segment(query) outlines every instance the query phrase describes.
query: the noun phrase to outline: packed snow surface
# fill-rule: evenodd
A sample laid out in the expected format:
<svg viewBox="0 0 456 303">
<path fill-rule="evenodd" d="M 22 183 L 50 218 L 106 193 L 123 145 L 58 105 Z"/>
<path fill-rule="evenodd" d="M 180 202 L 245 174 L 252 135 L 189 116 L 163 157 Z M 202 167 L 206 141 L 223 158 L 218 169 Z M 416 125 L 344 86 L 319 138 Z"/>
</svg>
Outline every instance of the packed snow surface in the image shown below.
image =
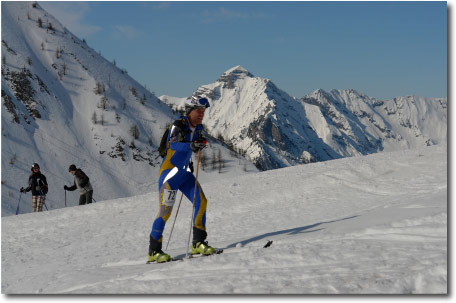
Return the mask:
<svg viewBox="0 0 456 303">
<path fill-rule="evenodd" d="M 201 184 L 208 198 L 207 227 L 209 244 L 225 249 L 224 254 L 162 264 L 146 264 L 149 232 L 158 207 L 157 191 L 144 195 L 49 211 L 2 218 L 2 293 L 15 294 L 241 294 L 447 294 L 447 149 L 445 145 L 411 150 L 340 159 L 228 178 L 214 178 Z M 176 257 L 185 256 L 192 205 L 184 198 L 167 252 Z M 175 209 L 165 229 L 164 246 L 168 240 L 175 213 Z M 270 247 L 262 248 L 269 241 L 274 241 Z"/>
</svg>

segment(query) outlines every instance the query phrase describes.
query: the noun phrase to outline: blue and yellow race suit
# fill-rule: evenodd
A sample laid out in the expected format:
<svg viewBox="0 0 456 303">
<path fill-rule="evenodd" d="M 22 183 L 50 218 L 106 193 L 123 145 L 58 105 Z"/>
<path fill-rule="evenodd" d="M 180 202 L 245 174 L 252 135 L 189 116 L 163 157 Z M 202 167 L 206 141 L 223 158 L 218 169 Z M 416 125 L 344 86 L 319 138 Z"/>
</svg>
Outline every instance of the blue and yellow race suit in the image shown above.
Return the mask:
<svg viewBox="0 0 456 303">
<path fill-rule="evenodd" d="M 189 163 L 192 153 L 190 144 L 198 138 L 202 136 L 203 126 L 198 124 L 195 129 L 191 129 L 188 122 L 187 117 L 183 117 L 175 121 L 170 129 L 167 140 L 167 153 L 161 165 L 159 175 L 159 209 L 158 214 L 152 225 L 151 237 L 161 244 L 163 239 L 162 235 L 167 221 L 171 214 L 178 190 L 180 190 L 192 203 L 195 189 L 195 178 L 189 167 Z M 194 215 L 193 220 L 193 242 L 201 242 L 205 240 L 207 236 L 205 224 L 206 222 L 206 214 L 207 200 L 198 182 L 196 190 Z"/>
</svg>

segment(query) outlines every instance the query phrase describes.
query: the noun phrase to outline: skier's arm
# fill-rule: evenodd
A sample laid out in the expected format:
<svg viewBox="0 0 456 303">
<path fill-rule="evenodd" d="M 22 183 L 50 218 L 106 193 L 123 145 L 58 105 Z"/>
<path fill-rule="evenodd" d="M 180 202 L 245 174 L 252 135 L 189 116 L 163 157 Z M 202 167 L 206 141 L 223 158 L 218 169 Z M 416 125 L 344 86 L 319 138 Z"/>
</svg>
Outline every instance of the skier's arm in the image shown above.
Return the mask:
<svg viewBox="0 0 456 303">
<path fill-rule="evenodd" d="M 42 173 L 42 178 L 41 178 L 43 185 L 43 187 L 47 188 L 46 189 L 47 191 L 48 187 L 48 186 L 46 178 Z"/>
<path fill-rule="evenodd" d="M 29 184 L 24 190 L 24 192 L 29 192 L 32 188 L 32 183 L 33 181 L 31 177 L 29 179 Z"/>
<path fill-rule="evenodd" d="M 74 186 L 69 187 L 68 186 L 66 190 L 71 191 L 73 191 L 77 189 L 77 187 L 75 183 L 75 181 L 73 185 Z"/>
</svg>

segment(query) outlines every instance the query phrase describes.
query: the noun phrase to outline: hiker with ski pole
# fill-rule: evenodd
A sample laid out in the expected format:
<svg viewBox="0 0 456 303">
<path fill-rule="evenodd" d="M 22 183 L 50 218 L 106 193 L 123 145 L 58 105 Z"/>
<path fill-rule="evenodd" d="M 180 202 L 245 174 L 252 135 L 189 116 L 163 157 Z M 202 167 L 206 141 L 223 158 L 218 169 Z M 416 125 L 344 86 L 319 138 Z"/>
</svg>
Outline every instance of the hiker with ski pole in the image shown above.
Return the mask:
<svg viewBox="0 0 456 303">
<path fill-rule="evenodd" d="M 216 253 L 216 249 L 208 245 L 206 227 L 206 214 L 207 200 L 197 179 L 191 171 L 190 160 L 193 152 L 198 154 L 197 171 L 198 172 L 200 150 L 206 147 L 206 140 L 203 136 L 203 130 L 202 121 L 204 117 L 205 109 L 209 107 L 209 102 L 207 98 L 201 98 L 196 95 L 185 101 L 185 115 L 176 120 L 164 134 L 159 150 L 164 158 L 160 168 L 158 185 L 159 193 L 159 210 L 152 226 L 148 256 L 148 262 L 166 262 L 171 260 L 171 256 L 162 251 L 163 232 L 167 221 L 170 216 L 179 190 L 193 203 L 192 225 L 189 232 L 193 232 L 193 239 L 191 249 L 191 254 L 202 254 L 207 255 Z"/>
<path fill-rule="evenodd" d="M 64 191 L 73 191 L 78 189 L 80 193 L 79 205 L 83 205 L 87 204 L 92 203 L 93 195 L 93 189 L 89 178 L 81 169 L 77 169 L 73 163 L 69 168 L 69 172 L 74 176 L 74 181 L 73 186 L 69 187 L 66 185 L 64 185 Z M 65 197 L 66 200 L 66 194 Z"/>
<path fill-rule="evenodd" d="M 25 188 L 21 187 L 20 192 L 25 193 L 32 191 L 32 206 L 33 212 L 41 212 L 44 204 L 45 204 L 45 198 L 48 191 L 48 186 L 46 178 L 40 171 L 40 166 L 36 163 L 34 163 L 31 168 L 32 172 L 29 177 L 29 185 Z M 19 211 L 19 203 L 18 205 L 16 213 L 17 215 Z"/>
</svg>

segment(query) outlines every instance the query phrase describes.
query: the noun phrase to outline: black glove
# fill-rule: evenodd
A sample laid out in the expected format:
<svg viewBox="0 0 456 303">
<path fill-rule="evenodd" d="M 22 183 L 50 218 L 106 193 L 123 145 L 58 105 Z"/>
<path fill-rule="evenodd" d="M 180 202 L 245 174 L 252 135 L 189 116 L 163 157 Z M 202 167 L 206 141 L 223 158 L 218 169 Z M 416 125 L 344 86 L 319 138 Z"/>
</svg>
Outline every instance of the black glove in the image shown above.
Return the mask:
<svg viewBox="0 0 456 303">
<path fill-rule="evenodd" d="M 198 152 L 200 150 L 204 149 L 206 146 L 206 139 L 202 137 L 199 138 L 190 144 L 190 146 L 193 152 Z"/>
<path fill-rule="evenodd" d="M 68 188 L 65 184 L 64 186 L 64 190 L 68 190 Z"/>
<path fill-rule="evenodd" d="M 192 161 L 191 163 L 190 161 L 189 166 L 191 173 L 195 172 L 194 171 L 194 166 Z"/>
<path fill-rule="evenodd" d="M 20 192 L 25 193 L 25 190 L 22 186 L 20 189 Z"/>
</svg>

